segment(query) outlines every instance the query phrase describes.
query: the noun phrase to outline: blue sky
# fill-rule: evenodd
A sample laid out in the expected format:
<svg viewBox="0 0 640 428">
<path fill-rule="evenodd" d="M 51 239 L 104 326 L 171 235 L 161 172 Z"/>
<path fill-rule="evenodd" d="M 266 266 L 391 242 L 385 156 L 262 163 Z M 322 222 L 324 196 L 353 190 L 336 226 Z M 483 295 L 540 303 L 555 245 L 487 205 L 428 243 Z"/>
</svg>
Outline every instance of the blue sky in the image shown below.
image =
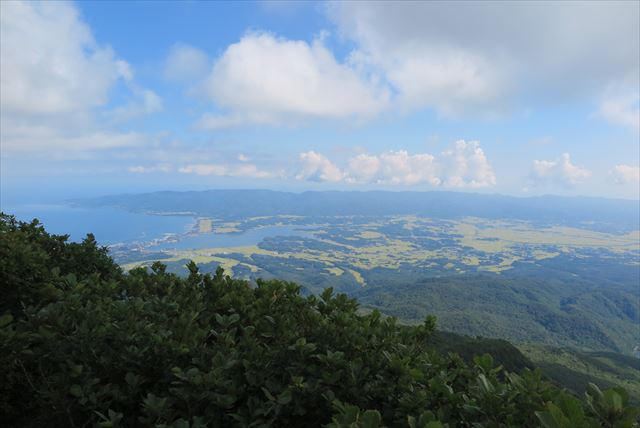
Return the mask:
<svg viewBox="0 0 640 428">
<path fill-rule="evenodd" d="M 640 14 L 638 2 L 401 3 L 203 2 L 119 2 L 39 3 L 1 2 L 1 161 L 2 197 L 30 191 L 47 198 L 166 189 L 265 188 L 288 190 L 325 189 L 451 190 L 526 195 L 551 194 L 601 196 L 639 199 L 639 134 Z"/>
</svg>

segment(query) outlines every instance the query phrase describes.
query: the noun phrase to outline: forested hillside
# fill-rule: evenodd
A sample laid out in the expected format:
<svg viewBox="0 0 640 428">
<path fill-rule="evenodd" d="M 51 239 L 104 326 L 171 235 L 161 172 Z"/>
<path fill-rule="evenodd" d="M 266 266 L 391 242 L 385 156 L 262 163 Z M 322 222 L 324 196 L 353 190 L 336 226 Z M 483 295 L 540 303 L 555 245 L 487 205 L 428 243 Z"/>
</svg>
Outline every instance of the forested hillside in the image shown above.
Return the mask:
<svg viewBox="0 0 640 428">
<path fill-rule="evenodd" d="M 631 402 L 640 403 L 640 358 L 609 352 L 579 351 L 574 348 L 560 347 L 552 347 L 534 344 L 524 344 L 518 346 L 547 377 L 558 384 L 581 394 L 587 390 L 590 383 L 595 383 L 602 387 L 622 386 L 628 391 Z"/>
<path fill-rule="evenodd" d="M 546 277 L 538 273 L 533 277 L 532 268 L 523 273 L 487 274 L 430 278 L 417 278 L 411 281 L 399 281 L 391 287 L 367 287 L 354 294 L 363 305 L 374 308 L 407 322 L 419 322 L 428 314 L 436 315 L 444 329 L 462 334 L 504 338 L 517 343 L 534 342 L 555 346 L 572 346 L 583 349 L 613 352 L 629 355 L 640 339 L 640 316 L 636 276 L 638 268 L 624 266 L 615 271 L 616 265 L 611 262 L 606 270 L 591 274 L 587 271 L 580 277 L 564 278 L 571 274 L 555 269 Z M 624 272 L 626 280 L 616 282 L 602 278 Z M 539 270 L 545 272 L 545 266 L 540 262 Z"/>
<path fill-rule="evenodd" d="M 65 236 L 49 235 L 38 222 L 23 223 L 3 214 L 0 219 L 0 282 L 2 289 L 0 328 L 0 413 L 5 426 L 35 427 L 48 426 L 156 426 L 160 427 L 295 426 L 363 427 L 394 426 L 425 427 L 614 427 L 637 426 L 638 409 L 629 406 L 626 392 L 618 387 L 602 391 L 593 384 L 581 399 L 544 381 L 540 372 L 521 367 L 520 373 L 504 371 L 489 354 L 474 358 L 471 365 L 455 354 L 442 354 L 433 350 L 435 318 L 429 317 L 416 326 L 404 326 L 378 312 L 361 314 L 356 301 L 328 290 L 318 296 L 301 296 L 299 285 L 276 280 L 260 281 L 255 285 L 228 277 L 221 268 L 213 275 L 201 275 L 194 263 L 188 264 L 189 276 L 183 278 L 167 272 L 161 263 L 123 273 L 91 236 L 81 243 L 68 243 Z"/>
</svg>

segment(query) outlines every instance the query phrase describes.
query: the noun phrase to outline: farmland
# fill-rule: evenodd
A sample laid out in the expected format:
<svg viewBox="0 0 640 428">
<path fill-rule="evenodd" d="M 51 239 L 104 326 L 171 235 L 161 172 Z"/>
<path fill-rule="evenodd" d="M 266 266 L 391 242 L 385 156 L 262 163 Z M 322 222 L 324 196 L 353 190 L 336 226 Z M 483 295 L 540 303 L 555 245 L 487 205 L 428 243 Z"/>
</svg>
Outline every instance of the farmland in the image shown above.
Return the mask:
<svg viewBox="0 0 640 428">
<path fill-rule="evenodd" d="M 428 275 L 441 275 L 486 272 L 500 273 L 514 268 L 516 264 L 536 264 L 543 260 L 564 256 L 583 258 L 593 257 L 614 258 L 630 265 L 638 264 L 638 232 L 612 233 L 582 228 L 552 225 L 539 226 L 525 221 L 507 220 L 498 221 L 469 217 L 458 220 L 439 220 L 417 216 L 339 217 L 266 216 L 228 221 L 207 219 L 206 223 L 213 232 L 200 232 L 203 219 L 199 222 L 200 228 L 190 233 L 200 235 L 200 247 L 160 249 L 164 263 L 182 265 L 188 259 L 211 269 L 221 266 L 232 276 L 252 279 L 271 276 L 277 273 L 285 278 L 299 279 L 301 267 L 306 275 L 316 277 L 316 282 L 348 287 L 355 284 L 365 286 L 372 271 L 382 269 L 421 271 Z M 278 234 L 278 230 L 249 245 L 216 245 L 217 238 L 223 236 L 230 242 L 248 232 L 271 227 L 290 227 L 293 231 L 284 236 Z M 126 269 L 150 264 L 158 258 L 158 252 L 152 245 L 137 253 L 136 260 L 124 264 Z M 145 258 L 151 252 L 153 257 Z"/>
</svg>

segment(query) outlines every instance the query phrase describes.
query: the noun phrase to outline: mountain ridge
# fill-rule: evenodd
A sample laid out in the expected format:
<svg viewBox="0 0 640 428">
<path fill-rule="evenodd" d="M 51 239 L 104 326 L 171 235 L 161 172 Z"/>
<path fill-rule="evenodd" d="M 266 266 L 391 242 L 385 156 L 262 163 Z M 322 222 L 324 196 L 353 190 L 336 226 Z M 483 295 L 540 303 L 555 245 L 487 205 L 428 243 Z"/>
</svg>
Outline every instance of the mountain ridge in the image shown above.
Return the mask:
<svg viewBox="0 0 640 428">
<path fill-rule="evenodd" d="M 67 200 L 69 204 L 85 207 L 119 207 L 130 211 L 151 213 L 176 212 L 188 212 L 198 216 L 209 216 L 225 218 L 270 215 L 330 216 L 368 215 L 419 215 L 446 219 L 468 217 L 520 219 L 525 221 L 571 225 L 579 224 L 589 229 L 627 231 L 640 229 L 640 202 L 631 200 L 584 197 L 545 196 L 519 197 L 489 194 L 433 191 L 418 192 L 362 191 L 309 191 L 297 193 L 268 190 L 246 190 L 212 189 L 201 191 L 164 191 L 148 193 L 113 195 Z"/>
</svg>

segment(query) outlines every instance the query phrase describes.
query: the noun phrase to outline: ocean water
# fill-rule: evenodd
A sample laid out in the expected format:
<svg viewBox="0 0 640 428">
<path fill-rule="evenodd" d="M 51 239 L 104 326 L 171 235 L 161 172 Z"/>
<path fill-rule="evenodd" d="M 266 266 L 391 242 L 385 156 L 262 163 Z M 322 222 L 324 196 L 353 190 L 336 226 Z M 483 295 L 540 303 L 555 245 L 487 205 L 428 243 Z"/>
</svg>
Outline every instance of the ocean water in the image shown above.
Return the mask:
<svg viewBox="0 0 640 428">
<path fill-rule="evenodd" d="M 95 209 L 79 208 L 56 204 L 22 204 L 16 205 L 2 206 L 4 213 L 15 215 L 18 220 L 29 221 L 36 218 L 43 224 L 49 233 L 70 235 L 70 241 L 80 241 L 89 233 L 93 233 L 100 244 L 105 245 L 120 243 L 145 242 L 160 238 L 167 234 L 182 234 L 189 231 L 197 221 L 193 217 L 183 216 L 161 216 L 133 213 L 113 208 L 99 208 Z"/>
<path fill-rule="evenodd" d="M 198 219 L 188 216 L 164 216 L 130 212 L 115 208 L 79 208 L 58 204 L 19 204 L 1 207 L 5 213 L 15 215 L 18 220 L 27 221 L 37 218 L 45 227 L 49 233 L 70 235 L 70 241 L 81 241 L 89 233 L 93 233 L 100 245 L 111 245 L 121 243 L 147 243 L 164 237 L 168 234 L 176 235 L 180 239 L 176 242 L 161 242 L 148 247 L 153 250 L 177 249 L 181 250 L 202 248 L 246 246 L 256 245 L 265 238 L 279 236 L 313 237 L 312 233 L 295 226 L 267 226 L 236 233 L 227 233 L 223 234 L 211 233 L 192 235 L 187 235 L 195 225 Z"/>
</svg>

